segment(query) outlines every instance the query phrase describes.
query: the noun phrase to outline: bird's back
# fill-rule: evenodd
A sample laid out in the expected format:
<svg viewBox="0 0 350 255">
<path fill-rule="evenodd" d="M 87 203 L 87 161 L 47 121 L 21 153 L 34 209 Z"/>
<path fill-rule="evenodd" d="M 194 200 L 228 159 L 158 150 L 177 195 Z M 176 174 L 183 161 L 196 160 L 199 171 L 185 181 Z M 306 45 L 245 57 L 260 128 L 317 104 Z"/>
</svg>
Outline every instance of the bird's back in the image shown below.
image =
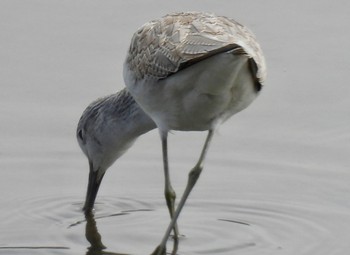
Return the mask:
<svg viewBox="0 0 350 255">
<path fill-rule="evenodd" d="M 261 49 L 254 36 L 247 28 L 234 20 L 223 16 L 217 16 L 212 14 L 197 12 L 189 12 L 185 13 L 177 13 L 167 15 L 160 19 L 148 22 L 135 32 L 132 39 L 125 64 L 133 73 L 135 79 L 141 79 L 149 77 L 159 79 L 163 79 L 197 62 L 214 55 L 232 49 L 236 49 L 242 53 L 253 59 L 256 65 L 256 76 L 261 84 L 264 82 L 266 74 L 265 61 Z"/>
</svg>

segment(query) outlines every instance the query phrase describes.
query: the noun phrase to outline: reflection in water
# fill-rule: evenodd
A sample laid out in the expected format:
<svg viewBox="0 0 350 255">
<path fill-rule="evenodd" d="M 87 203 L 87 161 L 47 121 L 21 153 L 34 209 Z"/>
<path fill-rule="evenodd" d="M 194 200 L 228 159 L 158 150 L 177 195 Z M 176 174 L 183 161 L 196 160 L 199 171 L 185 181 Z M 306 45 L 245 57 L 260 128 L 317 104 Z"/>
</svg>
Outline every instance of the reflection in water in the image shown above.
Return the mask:
<svg viewBox="0 0 350 255">
<path fill-rule="evenodd" d="M 93 214 L 92 214 L 84 216 L 86 217 L 86 222 L 85 235 L 87 240 L 91 245 L 86 253 L 86 255 L 102 255 L 106 254 L 119 255 L 129 255 L 131 254 L 123 253 L 118 253 L 106 251 L 104 250 L 108 248 L 102 243 L 102 239 L 101 235 L 98 231 L 96 221 Z M 175 255 L 176 255 L 178 248 L 178 240 L 174 239 L 173 250 L 168 254 Z M 82 222 L 78 222 L 78 223 L 71 225 L 72 226 L 80 223 Z M 109 215 L 112 216 L 116 216 L 114 215 Z"/>
<path fill-rule="evenodd" d="M 97 228 L 95 219 L 94 219 L 93 215 L 89 215 L 91 216 L 86 216 L 86 223 L 85 234 L 86 238 L 91 245 L 88 249 L 87 255 L 88 254 L 101 254 L 102 251 L 107 248 L 103 245 L 101 238 L 101 236 L 99 233 Z"/>
<path fill-rule="evenodd" d="M 169 254 L 166 250 L 166 248 L 169 246 L 165 247 L 161 247 L 160 245 L 156 247 L 156 248 L 152 253 L 151 255 L 154 255 L 159 254 L 161 248 L 162 254 L 164 253 L 165 254 L 176 255 L 178 250 L 179 238 L 174 236 L 172 236 L 173 242 L 173 249 Z"/>
<path fill-rule="evenodd" d="M 92 214 L 86 216 L 86 222 L 85 235 L 87 240 L 91 245 L 86 253 L 86 255 L 101 255 L 105 254 L 124 255 L 128 255 L 124 253 L 117 253 L 105 251 L 107 247 L 102 243 L 102 239 L 100 233 L 99 233 L 97 228 L 96 221 L 93 215 Z"/>
</svg>

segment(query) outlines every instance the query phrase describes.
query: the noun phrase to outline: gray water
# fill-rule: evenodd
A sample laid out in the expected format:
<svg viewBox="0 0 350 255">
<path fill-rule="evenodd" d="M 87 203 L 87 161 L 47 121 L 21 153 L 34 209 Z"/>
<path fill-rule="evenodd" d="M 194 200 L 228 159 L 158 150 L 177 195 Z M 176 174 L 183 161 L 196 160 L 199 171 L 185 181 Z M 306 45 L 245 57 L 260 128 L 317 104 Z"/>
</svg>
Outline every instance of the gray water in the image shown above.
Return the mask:
<svg viewBox="0 0 350 255">
<path fill-rule="evenodd" d="M 97 199 L 95 220 L 86 221 L 81 211 L 87 183 L 88 165 L 75 140 L 75 128 L 81 113 L 89 103 L 98 97 L 113 93 L 122 88 L 122 64 L 132 33 L 145 22 L 170 12 L 184 10 L 203 10 L 235 18 L 252 29 L 257 36 L 264 50 L 268 65 L 268 79 L 261 95 L 248 109 L 232 118 L 220 128 L 214 138 L 202 176 L 190 197 L 179 219 L 181 237 L 177 254 L 242 255 L 345 255 L 350 249 L 349 237 L 350 225 L 350 119 L 350 100 L 349 1 L 314 0 L 310 1 L 187 1 L 94 1 L 35 1 L 1 0 L 0 5 L 0 114 L 1 118 L 0 133 L 0 254 L 150 254 L 159 243 L 169 221 L 168 213 L 163 196 L 163 178 L 160 141 L 156 130 L 141 137 L 130 150 L 109 169 Z M 172 180 L 179 197 L 186 183 L 188 171 L 196 161 L 206 134 L 175 132 L 170 137 L 170 161 Z M 168 252 L 172 251 L 172 241 L 168 242 Z"/>
</svg>

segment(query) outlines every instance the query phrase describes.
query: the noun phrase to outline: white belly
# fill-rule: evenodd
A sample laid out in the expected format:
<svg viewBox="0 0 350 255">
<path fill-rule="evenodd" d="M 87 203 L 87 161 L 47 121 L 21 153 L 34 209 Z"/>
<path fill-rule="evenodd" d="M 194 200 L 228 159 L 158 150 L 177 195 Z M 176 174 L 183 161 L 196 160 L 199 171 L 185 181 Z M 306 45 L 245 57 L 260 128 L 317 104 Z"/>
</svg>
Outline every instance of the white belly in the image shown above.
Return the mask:
<svg viewBox="0 0 350 255">
<path fill-rule="evenodd" d="M 144 110 L 155 122 L 160 129 L 167 130 L 199 131 L 212 129 L 218 124 L 224 121 L 234 114 L 246 108 L 257 96 L 257 91 L 254 84 L 255 80 L 249 66 L 248 56 L 242 55 L 235 55 L 228 52 L 224 52 L 213 56 L 184 69 L 162 80 L 146 79 L 136 81 L 132 73 L 126 65 L 124 68 L 124 76 L 128 89 L 135 99 Z"/>
</svg>

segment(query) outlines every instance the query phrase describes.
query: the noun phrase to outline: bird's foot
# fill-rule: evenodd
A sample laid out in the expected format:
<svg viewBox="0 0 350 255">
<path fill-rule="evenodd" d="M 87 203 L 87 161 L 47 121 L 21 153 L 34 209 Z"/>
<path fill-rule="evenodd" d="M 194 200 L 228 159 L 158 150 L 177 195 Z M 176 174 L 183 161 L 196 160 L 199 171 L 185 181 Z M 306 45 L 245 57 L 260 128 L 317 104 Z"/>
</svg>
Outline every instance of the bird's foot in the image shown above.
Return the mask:
<svg viewBox="0 0 350 255">
<path fill-rule="evenodd" d="M 157 247 L 151 255 L 166 255 L 166 247 L 161 245 L 157 246 Z"/>
</svg>

